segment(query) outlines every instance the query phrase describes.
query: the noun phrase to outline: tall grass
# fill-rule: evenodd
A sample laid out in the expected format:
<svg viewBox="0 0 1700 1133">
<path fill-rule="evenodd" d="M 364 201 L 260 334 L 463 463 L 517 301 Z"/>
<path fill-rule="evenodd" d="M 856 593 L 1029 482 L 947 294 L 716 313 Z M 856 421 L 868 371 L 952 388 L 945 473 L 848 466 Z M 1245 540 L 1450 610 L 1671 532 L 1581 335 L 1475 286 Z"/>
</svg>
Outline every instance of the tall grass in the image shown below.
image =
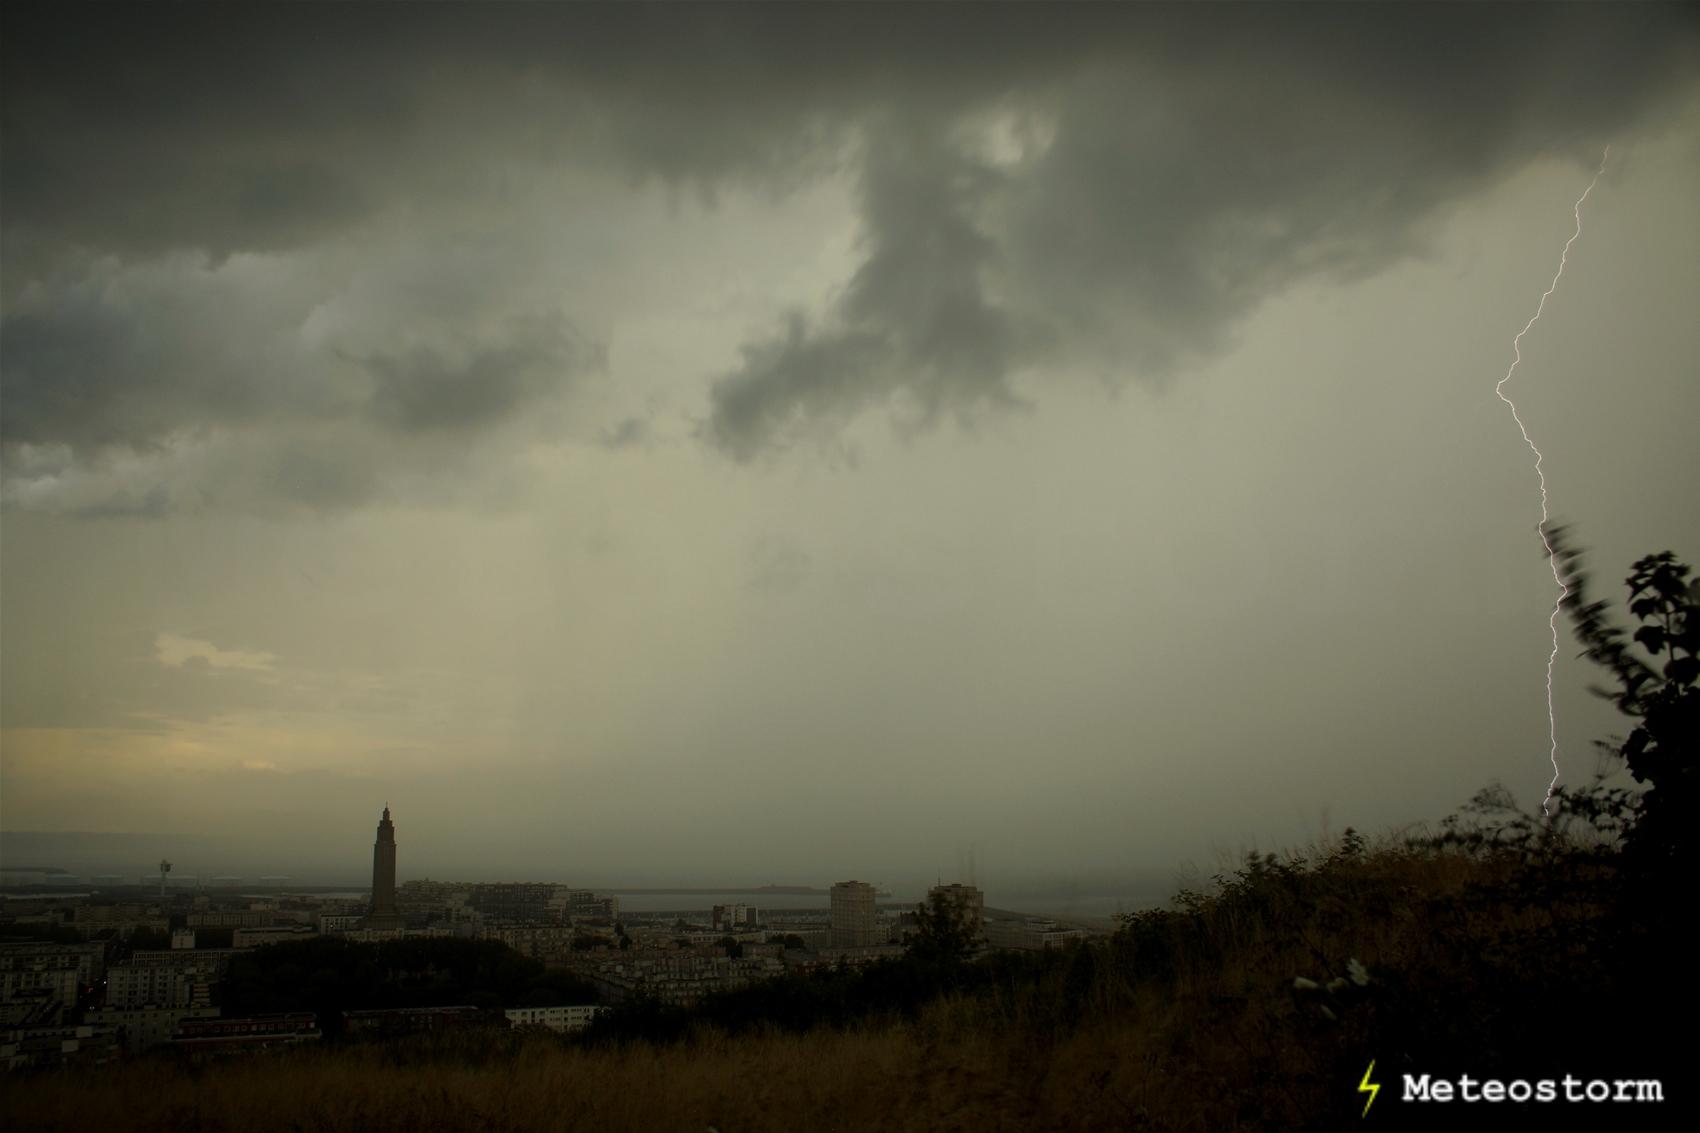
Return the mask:
<svg viewBox="0 0 1700 1133">
<path fill-rule="evenodd" d="M 1432 1073 L 1681 1075 L 1652 1028 L 1692 1008 L 1685 978 L 1649 994 L 1662 966 L 1681 958 L 1676 916 L 1625 877 L 1615 856 L 1596 847 L 1421 844 L 1391 840 L 1373 848 L 1351 838 L 1298 858 L 1259 857 L 1220 877 L 1210 893 L 1183 893 L 1173 908 L 1134 915 L 1112 940 L 1039 958 L 991 957 L 917 1010 L 873 1014 L 799 1032 L 794 1017 L 741 1016 L 705 1010 L 669 1040 L 613 1038 L 591 1045 L 531 1034 L 296 1050 L 199 1067 L 146 1059 L 87 1077 L 52 1074 L 5 1081 L 0 1118 L 7 1129 L 282 1130 L 432 1129 L 757 1130 L 1230 1130 L 1356 1127 L 1364 1099 L 1355 1088 L 1372 1057 L 1385 1081 L 1406 1070 Z"/>
</svg>

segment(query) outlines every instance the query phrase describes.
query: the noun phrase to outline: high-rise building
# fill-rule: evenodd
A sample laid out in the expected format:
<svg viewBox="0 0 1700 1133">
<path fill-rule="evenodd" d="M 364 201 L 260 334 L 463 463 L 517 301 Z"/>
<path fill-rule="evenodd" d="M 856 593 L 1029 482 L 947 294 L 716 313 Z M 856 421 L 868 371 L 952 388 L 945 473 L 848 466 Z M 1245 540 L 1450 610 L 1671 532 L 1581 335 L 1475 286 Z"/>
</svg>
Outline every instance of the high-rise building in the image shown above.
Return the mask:
<svg viewBox="0 0 1700 1133">
<path fill-rule="evenodd" d="M 371 910 L 363 926 L 368 929 L 387 930 L 398 930 L 405 927 L 405 920 L 397 910 L 395 893 L 396 845 L 390 811 L 386 805 L 377 828 L 374 852 Z"/>
<path fill-rule="evenodd" d="M 569 920 L 588 919 L 617 920 L 619 915 L 618 898 L 612 895 L 600 895 L 590 891 L 573 891 L 568 894 L 565 911 Z"/>
<path fill-rule="evenodd" d="M 835 883 L 830 890 L 830 920 L 833 948 L 852 948 L 867 947 L 881 942 L 878 936 L 878 918 L 875 886 L 858 880 Z"/>
</svg>

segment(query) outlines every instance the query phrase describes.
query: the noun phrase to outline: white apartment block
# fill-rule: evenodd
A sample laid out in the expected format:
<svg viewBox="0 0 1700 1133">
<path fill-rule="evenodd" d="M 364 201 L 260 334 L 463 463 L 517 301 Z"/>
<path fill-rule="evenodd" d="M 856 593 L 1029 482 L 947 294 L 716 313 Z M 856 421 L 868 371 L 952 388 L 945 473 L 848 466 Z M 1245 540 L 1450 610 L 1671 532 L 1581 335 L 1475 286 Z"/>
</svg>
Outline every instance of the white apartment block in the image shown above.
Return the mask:
<svg viewBox="0 0 1700 1133">
<path fill-rule="evenodd" d="M 1026 950 L 1041 950 L 1065 945 L 1073 941 L 1088 939 L 1092 934 L 1081 928 L 1066 928 L 1053 921 L 1036 918 L 1019 920 L 989 920 L 985 922 L 985 941 L 991 948 Z"/>
<path fill-rule="evenodd" d="M 130 1054 L 138 1054 L 168 1043 L 184 1018 L 217 1018 L 220 1014 L 220 1008 L 208 1006 L 191 1008 L 151 1007 L 128 1008 L 108 1007 L 88 1011 L 85 1019 L 90 1025 L 117 1030 L 120 1045 Z"/>
<path fill-rule="evenodd" d="M 757 910 L 743 903 L 713 905 L 711 912 L 711 924 L 715 930 L 725 932 L 743 931 L 754 928 L 758 922 Z"/>
<path fill-rule="evenodd" d="M 168 1008 L 182 1008 L 209 1003 L 212 980 L 204 969 L 118 964 L 108 971 L 106 1002 L 108 1006 L 123 1008 L 157 1007 Z"/>
<path fill-rule="evenodd" d="M 106 1006 L 121 1008 L 157 1007 L 164 1008 L 182 1008 L 207 1005 L 210 1001 L 211 988 L 223 974 L 234 949 L 166 950 L 137 951 L 128 963 L 113 965 L 107 971 Z"/>
<path fill-rule="evenodd" d="M 568 1032 L 580 1030 L 587 1026 L 595 1015 L 606 1008 L 595 1005 L 574 1005 L 575 1006 L 527 1007 L 507 1009 L 504 1013 L 512 1026 L 543 1026 L 557 1032 Z"/>
</svg>

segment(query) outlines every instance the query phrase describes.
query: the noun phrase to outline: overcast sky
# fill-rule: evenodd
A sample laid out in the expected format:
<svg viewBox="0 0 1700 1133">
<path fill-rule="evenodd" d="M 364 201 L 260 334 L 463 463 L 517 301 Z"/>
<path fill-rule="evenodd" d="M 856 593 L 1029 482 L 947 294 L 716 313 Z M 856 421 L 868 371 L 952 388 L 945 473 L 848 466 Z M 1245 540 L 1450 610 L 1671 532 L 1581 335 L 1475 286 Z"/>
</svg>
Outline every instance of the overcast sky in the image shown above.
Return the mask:
<svg viewBox="0 0 1700 1133">
<path fill-rule="evenodd" d="M 1335 832 L 1437 820 L 1494 778 L 1535 807 L 1550 780 L 1544 676 L 1553 585 L 1533 528 L 1541 507 L 1532 455 L 1494 390 L 1574 228 L 1573 205 L 1612 146 L 1562 277 L 1508 387 L 1544 457 L 1552 504 L 1611 588 L 1642 553 L 1699 554 L 1700 24 L 1693 6 L 1040 6 L 48 5 L 6 4 L 0 175 L 1 829 L 211 836 L 228 848 L 184 873 L 365 871 L 378 810 L 393 806 L 407 876 L 895 884 L 974 867 L 986 888 L 1147 876 Z M 1565 780 L 1593 771 L 1592 741 L 1623 728 L 1564 639 L 1555 690 Z"/>
</svg>

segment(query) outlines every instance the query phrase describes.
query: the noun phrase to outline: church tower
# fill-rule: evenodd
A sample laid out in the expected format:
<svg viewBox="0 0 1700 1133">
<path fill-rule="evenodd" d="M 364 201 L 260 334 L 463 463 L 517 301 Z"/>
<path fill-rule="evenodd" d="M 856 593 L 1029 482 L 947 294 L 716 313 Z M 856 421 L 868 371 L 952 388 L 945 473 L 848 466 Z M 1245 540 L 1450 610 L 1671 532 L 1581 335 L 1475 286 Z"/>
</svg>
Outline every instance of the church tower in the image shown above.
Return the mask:
<svg viewBox="0 0 1700 1133">
<path fill-rule="evenodd" d="M 396 846 L 394 827 L 387 804 L 377 828 L 374 849 L 371 910 L 364 923 L 364 928 L 385 930 L 405 928 L 405 920 L 397 911 L 395 895 Z"/>
</svg>

